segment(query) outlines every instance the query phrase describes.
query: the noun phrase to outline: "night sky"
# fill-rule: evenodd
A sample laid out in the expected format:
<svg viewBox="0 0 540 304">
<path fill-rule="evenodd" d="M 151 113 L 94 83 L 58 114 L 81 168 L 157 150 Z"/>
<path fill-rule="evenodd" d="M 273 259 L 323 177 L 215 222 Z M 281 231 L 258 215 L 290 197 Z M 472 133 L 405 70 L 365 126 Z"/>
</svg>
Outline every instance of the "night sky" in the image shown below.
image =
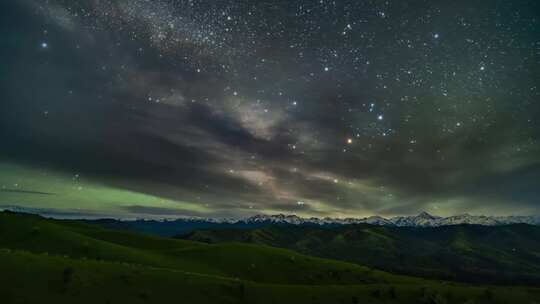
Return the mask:
<svg viewBox="0 0 540 304">
<path fill-rule="evenodd" d="M 135 217 L 214 216 L 239 217 L 262 213 L 294 213 L 302 216 L 335 217 L 414 214 L 424 210 L 437 215 L 472 214 L 540 214 L 540 2 L 536 0 L 400 1 L 269 1 L 93 0 L 77 1 L 13 0 L 0 3 L 0 204 L 57 210 L 65 214 Z"/>
</svg>

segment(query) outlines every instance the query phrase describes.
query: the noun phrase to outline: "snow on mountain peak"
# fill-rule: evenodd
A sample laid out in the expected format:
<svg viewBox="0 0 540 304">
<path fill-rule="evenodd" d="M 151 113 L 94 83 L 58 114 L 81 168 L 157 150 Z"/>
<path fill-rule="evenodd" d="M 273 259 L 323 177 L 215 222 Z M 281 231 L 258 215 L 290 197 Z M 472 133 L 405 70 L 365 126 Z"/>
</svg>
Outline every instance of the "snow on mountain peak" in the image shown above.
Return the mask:
<svg viewBox="0 0 540 304">
<path fill-rule="evenodd" d="M 462 214 L 446 217 L 432 215 L 424 211 L 417 215 L 409 216 L 399 216 L 388 218 L 377 216 L 371 216 L 363 218 L 331 218 L 327 217 L 321 218 L 314 217 L 308 218 L 303 218 L 296 215 L 290 215 L 280 214 L 270 215 L 260 214 L 238 220 L 227 218 L 220 219 L 216 218 L 186 217 L 174 219 L 164 219 L 161 221 L 204 222 L 218 224 L 284 224 L 301 225 L 305 224 L 318 225 L 336 225 L 359 224 L 367 224 L 385 226 L 410 227 L 432 227 L 467 224 L 490 226 L 513 224 L 521 224 L 540 225 L 540 216 L 493 216 Z M 14 206 L 0 206 L 0 211 L 5 211 L 20 212 L 46 215 L 50 214 L 54 218 L 54 214 L 45 209 L 36 209 Z"/>
<path fill-rule="evenodd" d="M 388 226 L 411 227 L 433 227 L 451 225 L 470 224 L 490 226 L 498 225 L 522 223 L 540 225 L 540 216 L 512 216 L 504 217 L 486 216 L 480 215 L 480 216 L 465 214 L 446 217 L 435 216 L 423 211 L 417 215 L 409 216 L 399 216 L 390 218 L 386 218 L 379 216 L 372 216 L 364 218 L 347 218 L 343 219 L 337 218 L 318 218 L 314 217 L 308 218 L 302 218 L 295 215 L 285 215 L 281 214 L 275 215 L 257 215 L 238 221 L 248 223 L 268 223 L 291 224 L 297 225 L 306 224 L 315 224 L 322 225 L 335 224 L 339 225 L 352 224 L 366 224 Z"/>
</svg>

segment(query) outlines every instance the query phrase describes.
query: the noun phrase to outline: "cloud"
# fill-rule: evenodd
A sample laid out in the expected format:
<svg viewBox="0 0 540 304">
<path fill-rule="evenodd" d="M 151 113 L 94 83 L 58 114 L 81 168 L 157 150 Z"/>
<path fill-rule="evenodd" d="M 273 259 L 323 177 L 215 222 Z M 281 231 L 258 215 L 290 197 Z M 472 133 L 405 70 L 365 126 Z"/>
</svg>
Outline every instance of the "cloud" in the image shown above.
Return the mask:
<svg viewBox="0 0 540 304">
<path fill-rule="evenodd" d="M 449 81 L 447 67 L 438 66 L 453 50 L 426 59 L 416 52 L 404 54 L 392 46 L 393 39 L 380 39 L 375 52 L 361 37 L 353 44 L 343 43 L 326 31 L 316 32 L 299 21 L 292 22 L 290 31 L 279 29 L 282 23 L 267 24 L 263 21 L 277 19 L 254 8 L 248 15 L 242 7 L 217 3 L 208 6 L 167 1 L 150 2 L 141 0 L 124 2 L 108 1 L 27 3 L 7 3 L 5 12 L 18 12 L 17 18 L 5 25 L 7 48 L 1 51 L 2 102 L 0 106 L 0 130 L 5 148 L 0 153 L 2 159 L 70 172 L 82 171 L 98 181 L 115 187 L 206 205 L 217 216 L 281 211 L 317 215 L 388 215 L 411 214 L 426 208 L 438 208 L 436 213 L 472 211 L 510 211 L 511 205 L 528 212 L 535 210 L 538 193 L 533 182 L 538 178 L 538 129 L 522 109 L 538 114 L 537 106 L 512 107 L 531 96 L 510 96 L 503 89 L 517 86 L 516 92 L 531 92 L 527 78 L 490 90 L 470 81 L 478 71 L 464 73 L 470 64 L 455 63 L 463 72 Z M 155 214 L 196 214 L 184 209 L 155 209 L 135 204 L 125 212 Z M 431 74 L 409 66 L 416 55 L 424 59 Z M 374 35 L 384 28 L 365 22 Z M 406 77 L 412 77 L 412 86 L 405 85 Z M 335 65 L 328 72 L 323 69 L 331 62 Z M 43 41 L 48 41 L 48 49 L 39 48 Z M 489 78 L 499 84 L 498 73 Z M 278 39 L 270 39 L 267 35 L 283 35 Z"/>
</svg>

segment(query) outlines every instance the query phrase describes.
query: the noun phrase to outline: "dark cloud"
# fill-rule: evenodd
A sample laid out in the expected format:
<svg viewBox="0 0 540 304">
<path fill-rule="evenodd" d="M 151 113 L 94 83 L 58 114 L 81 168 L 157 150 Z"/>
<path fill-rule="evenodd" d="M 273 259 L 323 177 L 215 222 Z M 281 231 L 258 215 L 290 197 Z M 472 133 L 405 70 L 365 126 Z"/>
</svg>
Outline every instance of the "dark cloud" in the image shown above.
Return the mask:
<svg viewBox="0 0 540 304">
<path fill-rule="evenodd" d="M 80 172 L 101 184 L 160 197 L 202 204 L 218 215 L 240 215 L 261 212 L 287 212 L 311 215 L 410 214 L 425 208 L 434 213 L 476 212 L 503 213 L 515 207 L 525 212 L 538 212 L 539 139 L 539 70 L 537 2 L 531 1 L 495 4 L 461 2 L 450 7 L 445 1 L 415 3 L 364 1 L 263 3 L 159 0 L 151 5 L 146 1 L 24 1 L 1 4 L 0 22 L 3 38 L 0 50 L 1 78 L 0 128 L 2 161 L 54 169 L 63 172 Z M 201 211 L 134 205 L 121 211 L 140 214 L 197 214 Z"/>
</svg>

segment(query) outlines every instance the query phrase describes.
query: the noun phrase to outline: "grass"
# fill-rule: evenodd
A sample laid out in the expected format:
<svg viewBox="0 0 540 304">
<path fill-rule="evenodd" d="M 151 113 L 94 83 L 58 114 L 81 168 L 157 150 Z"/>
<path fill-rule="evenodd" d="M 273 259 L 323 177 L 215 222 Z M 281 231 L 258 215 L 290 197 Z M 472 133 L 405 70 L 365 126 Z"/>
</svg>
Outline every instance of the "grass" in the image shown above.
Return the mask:
<svg viewBox="0 0 540 304">
<path fill-rule="evenodd" d="M 459 281 L 473 283 L 490 283 L 503 285 L 520 284 L 535 286 L 540 285 L 540 261 L 538 253 L 540 249 L 540 227 L 529 225 L 513 225 L 489 227 L 473 225 L 463 225 L 427 228 L 395 227 L 386 227 L 367 225 L 347 225 L 334 227 L 302 226 L 270 226 L 247 229 L 200 229 L 177 237 L 179 238 L 216 243 L 236 241 L 254 244 L 261 244 L 284 248 L 305 254 L 354 263 L 401 274 Z"/>
<path fill-rule="evenodd" d="M 6 303 L 277 303 L 464 303 L 471 299 L 475 303 L 532 303 L 540 300 L 540 291 L 534 288 L 469 286 L 460 284 L 426 280 L 391 274 L 348 263 L 306 256 L 287 250 L 264 246 L 234 243 L 212 245 L 195 242 L 161 238 L 103 229 L 74 222 L 49 220 L 34 216 L 0 212 L 0 280 L 0 294 Z"/>
</svg>

